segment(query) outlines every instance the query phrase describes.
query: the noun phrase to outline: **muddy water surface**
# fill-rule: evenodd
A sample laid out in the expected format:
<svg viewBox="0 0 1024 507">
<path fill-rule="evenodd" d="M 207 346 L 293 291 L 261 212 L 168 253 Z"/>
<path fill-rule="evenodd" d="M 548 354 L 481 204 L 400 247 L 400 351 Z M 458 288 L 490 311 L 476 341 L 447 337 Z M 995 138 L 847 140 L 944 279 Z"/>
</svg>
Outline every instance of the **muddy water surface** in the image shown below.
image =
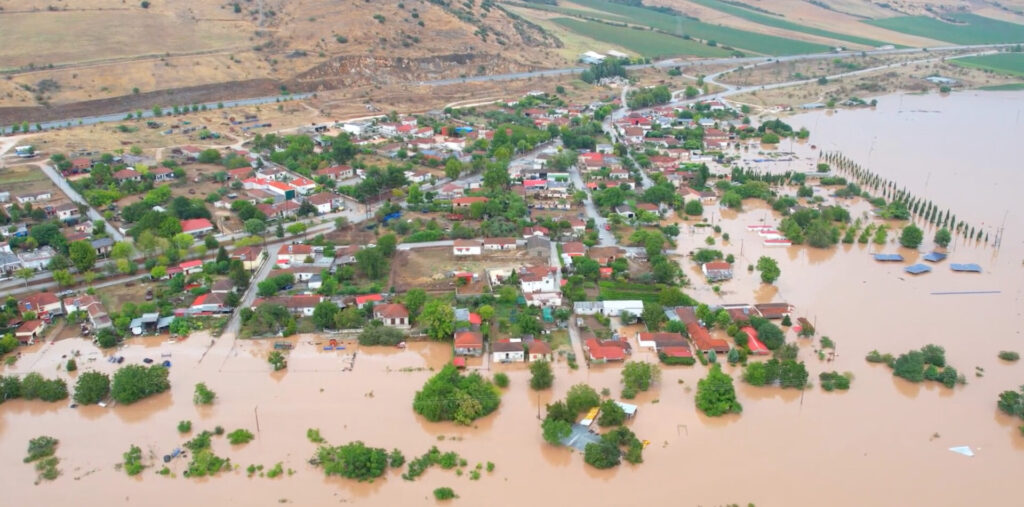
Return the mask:
<svg viewBox="0 0 1024 507">
<path fill-rule="evenodd" d="M 299 505 L 357 504 L 364 505 L 435 504 L 430 492 L 437 486 L 452 486 L 463 505 L 584 504 L 591 505 L 713 505 L 754 502 L 759 506 L 828 505 L 1019 505 L 1019 497 L 1003 493 L 1024 468 L 1024 442 L 1014 421 L 996 412 L 997 393 L 1024 383 L 1024 364 L 1004 364 L 995 355 L 1001 349 L 1023 350 L 1022 205 L 1012 199 L 980 197 L 986 192 L 1007 191 L 981 177 L 966 177 L 958 153 L 979 145 L 1000 155 L 984 167 L 1009 180 L 1019 177 L 1020 144 L 999 136 L 1013 124 L 1002 123 L 1021 95 L 1000 94 L 985 101 L 972 94 L 923 97 L 883 98 L 877 111 L 842 112 L 832 117 L 809 115 L 812 142 L 859 158 L 857 150 L 877 135 L 870 166 L 895 178 L 972 221 L 994 223 L 1011 210 L 1002 249 L 958 241 L 948 259 L 929 274 L 911 278 L 899 264 L 876 264 L 870 252 L 899 252 L 911 260 L 917 255 L 892 242 L 885 245 L 840 245 L 834 249 L 766 248 L 745 226 L 779 219 L 761 204 L 749 203 L 741 214 L 711 207 L 706 211 L 732 238 L 717 248 L 737 256 L 736 277 L 716 296 L 680 255 L 699 300 L 722 303 L 787 301 L 838 344 L 834 363 L 819 362 L 812 342 L 787 331 L 787 340 L 798 342 L 815 384 L 819 371 L 852 371 L 856 377 L 849 393 L 825 393 L 818 387 L 802 392 L 736 384 L 743 414 L 706 419 L 693 408 L 694 389 L 705 367 L 665 367 L 660 384 L 637 398 L 640 413 L 629 424 L 640 438 L 651 440 L 643 464 L 599 472 L 583 464 L 581 455 L 543 444 L 537 418 L 539 406 L 562 397 L 572 384 L 583 381 L 619 394 L 620 365 L 583 366 L 574 371 L 557 362 L 555 389 L 539 394 L 529 390 L 526 368 L 499 364 L 512 378 L 498 411 L 469 428 L 427 422 L 411 412 L 411 399 L 424 380 L 449 357 L 445 345 L 413 344 L 407 349 L 345 347 L 342 351 L 322 351 L 322 336 L 297 336 L 288 371 L 271 373 L 265 359 L 270 343 L 196 337 L 173 345 L 162 339 L 134 340 L 116 353 L 132 363 L 170 353 L 172 391 L 132 406 L 105 408 L 17 401 L 0 405 L 0 484 L 9 505 L 52 505 L 72 498 L 81 505 L 276 505 L 280 499 Z M 434 468 L 415 482 L 404 482 L 396 471 L 371 484 L 328 478 L 306 462 L 316 449 L 304 436 L 314 426 L 333 444 L 356 440 L 417 455 L 434 445 L 461 453 L 471 465 L 493 461 L 497 469 L 476 481 Z M 113 469 L 131 443 L 158 458 L 186 440 L 174 427 L 185 418 L 197 429 L 245 427 L 258 435 L 252 443 L 234 448 L 217 438 L 213 448 L 243 469 L 200 481 L 182 478 L 185 460 L 171 462 L 176 478 L 161 477 L 149 469 L 138 479 Z M 915 385 L 893 378 L 888 368 L 863 361 L 870 349 L 899 353 L 928 343 L 944 345 L 949 362 L 967 375 L 968 385 L 949 390 L 932 383 Z M 74 380 L 57 370 L 72 350 L 80 351 L 79 370 L 111 370 L 102 353 L 82 339 L 32 347 L 7 374 L 33 370 Z M 35 471 L 21 462 L 28 439 L 42 434 L 59 437 L 62 477 L 34 487 Z M 881 141 L 895 135 L 910 100 L 927 101 L 911 109 L 944 111 L 908 125 L 956 134 L 957 143 L 937 143 L 934 136 L 908 136 L 887 151 Z M 745 268 L 763 254 L 778 259 L 783 274 L 775 286 L 765 286 Z M 280 462 L 296 474 L 275 479 L 245 477 L 247 465 Z M 213 407 L 197 408 L 191 402 L 194 383 L 203 381 L 219 395 Z M 683 226 L 681 252 L 703 246 L 706 233 Z M 982 274 L 957 274 L 948 270 L 949 261 L 981 263 Z M 948 452 L 948 446 L 971 445 L 978 455 L 970 459 Z M 958 291 L 1001 291 L 985 295 L 932 295 Z M 854 216 L 866 216 L 868 204 L 851 203 Z M 971 111 L 982 119 L 973 124 L 955 111 Z M 654 359 L 650 351 L 636 350 L 637 358 Z M 915 189 L 928 180 L 928 193 Z M 737 378 L 741 369 L 725 366 Z"/>
</svg>

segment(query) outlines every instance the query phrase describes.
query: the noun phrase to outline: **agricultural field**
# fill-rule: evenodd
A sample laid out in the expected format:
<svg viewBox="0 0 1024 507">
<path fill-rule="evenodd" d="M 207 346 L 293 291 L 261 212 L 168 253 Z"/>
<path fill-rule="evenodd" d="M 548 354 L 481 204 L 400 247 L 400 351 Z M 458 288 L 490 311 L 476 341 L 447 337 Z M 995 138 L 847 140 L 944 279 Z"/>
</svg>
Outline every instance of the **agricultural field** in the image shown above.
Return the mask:
<svg viewBox="0 0 1024 507">
<path fill-rule="evenodd" d="M 10 192 L 12 202 L 17 195 L 50 190 L 53 194 L 53 200 L 64 198 L 64 194 L 58 190 L 44 173 L 36 165 L 19 165 L 0 169 L 0 190 Z"/>
<path fill-rule="evenodd" d="M 958 59 L 953 61 L 956 65 L 1020 77 L 1024 77 L 1024 53 L 1002 53 L 997 54 Z"/>
<path fill-rule="evenodd" d="M 582 35 L 601 41 L 613 42 L 644 57 L 685 56 L 711 57 L 728 56 L 729 52 L 721 48 L 709 46 L 693 40 L 687 40 L 657 32 L 609 25 L 604 23 L 567 18 L 554 18 L 554 22 Z"/>
<path fill-rule="evenodd" d="M 530 257 L 525 249 L 509 251 L 489 251 L 479 256 L 466 256 L 454 257 L 451 246 L 440 246 L 397 251 L 391 265 L 391 285 L 398 292 L 403 292 L 413 288 L 420 288 L 430 292 L 455 292 L 457 285 L 452 272 L 467 272 L 476 274 L 480 281 L 472 283 L 474 289 L 478 283 L 487 288 L 486 269 L 516 269 L 522 266 L 547 265 L 548 257 Z M 464 288 L 459 291 L 469 290 Z"/>
<path fill-rule="evenodd" d="M 1007 22 L 967 13 L 959 13 L 946 15 L 962 24 L 954 24 L 926 16 L 908 16 L 864 21 L 869 24 L 891 30 L 958 44 L 986 44 L 1024 42 L 1024 25 Z"/>
<path fill-rule="evenodd" d="M 599 0 L 575 0 L 574 3 L 603 12 L 600 17 L 617 22 L 612 16 L 629 19 L 631 23 L 644 25 L 675 35 L 685 35 L 749 51 L 772 55 L 795 54 L 825 52 L 831 49 L 826 45 L 811 43 L 701 22 L 688 17 L 673 15 L 642 7 L 635 7 Z"/>
<path fill-rule="evenodd" d="M 659 284 L 647 284 L 623 282 L 617 281 L 603 280 L 599 282 L 600 298 L 603 300 L 640 300 L 653 303 L 659 301 L 659 293 L 664 286 Z"/>
<path fill-rule="evenodd" d="M 981 87 L 980 86 L 979 90 L 988 91 L 1017 91 L 1024 90 L 1024 83 L 1007 83 L 1009 84 L 987 86 Z"/>
<path fill-rule="evenodd" d="M 689 0 L 690 2 L 732 15 L 758 24 L 832 39 L 870 47 L 876 47 L 888 44 L 887 42 L 841 33 L 816 28 L 799 24 L 777 17 L 761 13 L 719 0 Z"/>
</svg>

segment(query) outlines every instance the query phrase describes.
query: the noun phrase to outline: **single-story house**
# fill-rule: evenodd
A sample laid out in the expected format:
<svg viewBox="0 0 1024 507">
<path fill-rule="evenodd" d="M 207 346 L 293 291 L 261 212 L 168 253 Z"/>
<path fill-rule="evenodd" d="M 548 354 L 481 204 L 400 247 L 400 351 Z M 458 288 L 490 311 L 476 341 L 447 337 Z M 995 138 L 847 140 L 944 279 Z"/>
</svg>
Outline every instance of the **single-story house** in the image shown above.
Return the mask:
<svg viewBox="0 0 1024 507">
<path fill-rule="evenodd" d="M 527 267 L 521 267 L 518 272 L 522 293 L 549 292 L 557 291 L 559 289 L 556 285 L 556 277 L 554 273 L 554 268 L 547 266 L 531 266 Z"/>
<path fill-rule="evenodd" d="M 549 292 L 524 292 L 524 296 L 527 306 L 540 307 L 559 307 L 562 303 L 562 293 L 557 291 L 551 291 Z"/>
<path fill-rule="evenodd" d="M 483 337 L 481 333 L 472 331 L 463 331 L 455 333 L 454 339 L 454 347 L 456 355 L 469 356 L 479 356 L 483 354 Z"/>
<path fill-rule="evenodd" d="M 20 313 L 31 312 L 35 312 L 38 319 L 42 319 L 47 320 L 53 316 L 64 314 L 63 308 L 60 301 L 55 294 L 48 292 L 39 292 L 30 295 L 21 297 L 18 303 L 18 309 Z"/>
<path fill-rule="evenodd" d="M 584 348 L 591 361 L 598 362 L 619 361 L 623 361 L 629 352 L 629 347 L 628 343 L 608 340 L 602 341 L 595 339 L 588 339 L 584 344 Z"/>
<path fill-rule="evenodd" d="M 550 345 L 543 341 L 535 339 L 528 345 L 528 356 L 530 362 L 541 360 L 551 361 L 553 357 L 552 351 Z"/>
<path fill-rule="evenodd" d="M 793 312 L 793 306 L 787 303 L 765 303 L 763 304 L 757 304 L 753 307 L 760 315 L 762 317 L 768 319 L 781 319 Z"/>
<path fill-rule="evenodd" d="M 471 196 L 469 197 L 461 197 L 452 199 L 452 204 L 454 208 L 469 208 L 473 204 L 478 202 L 482 203 L 486 203 L 489 199 L 487 197 L 477 196 Z"/>
<path fill-rule="evenodd" d="M 491 349 L 492 361 L 501 363 L 518 362 L 523 362 L 525 359 L 525 350 L 522 341 L 514 341 L 502 340 L 492 344 Z"/>
<path fill-rule="evenodd" d="M 407 328 L 410 326 L 409 317 L 409 313 L 404 304 L 392 303 L 390 304 L 381 304 L 373 306 L 373 315 L 374 319 L 382 321 L 385 326 L 399 328 Z"/>
<path fill-rule="evenodd" d="M 26 321 L 15 330 L 15 336 L 19 342 L 24 345 L 30 345 L 40 338 L 45 327 L 45 321 L 38 319 Z"/>
<path fill-rule="evenodd" d="M 575 257 L 582 256 L 586 254 L 586 246 L 581 242 L 572 241 L 574 242 L 562 243 L 562 253 L 570 257 Z"/>
<path fill-rule="evenodd" d="M 198 218 L 194 219 L 181 220 L 181 224 L 182 232 L 190 234 L 195 237 L 201 237 L 208 233 L 212 232 L 214 228 L 212 223 L 207 218 Z"/>
<path fill-rule="evenodd" d="M 701 267 L 702 271 L 708 281 L 713 282 L 728 280 L 733 277 L 732 265 L 727 262 L 721 261 L 705 262 Z"/>
<path fill-rule="evenodd" d="M 639 346 L 658 349 L 660 343 L 685 342 L 685 340 L 681 333 L 674 332 L 638 332 L 636 338 Z"/>
<path fill-rule="evenodd" d="M 453 241 L 453 255 L 459 256 L 482 255 L 482 242 L 479 240 L 466 240 L 458 239 Z"/>
<path fill-rule="evenodd" d="M 485 238 L 483 242 L 483 250 L 515 250 L 517 247 L 517 242 L 516 238 L 506 237 L 499 237 L 497 238 Z"/>
<path fill-rule="evenodd" d="M 691 323 L 686 325 L 687 330 L 696 347 L 703 352 L 713 350 L 717 353 L 727 353 L 730 348 L 727 341 L 723 339 L 712 338 L 708 330 L 695 323 Z"/>
<path fill-rule="evenodd" d="M 378 293 L 373 294 L 358 295 L 355 298 L 356 307 L 363 308 L 368 304 L 375 304 L 379 303 L 383 301 L 383 296 Z"/>
</svg>

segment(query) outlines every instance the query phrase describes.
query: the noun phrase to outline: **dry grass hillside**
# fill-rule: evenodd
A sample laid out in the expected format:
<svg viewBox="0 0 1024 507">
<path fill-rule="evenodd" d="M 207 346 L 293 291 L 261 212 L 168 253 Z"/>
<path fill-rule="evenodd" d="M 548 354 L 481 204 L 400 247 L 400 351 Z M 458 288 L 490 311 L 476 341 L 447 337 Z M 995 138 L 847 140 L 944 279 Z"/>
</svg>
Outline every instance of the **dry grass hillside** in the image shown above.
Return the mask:
<svg viewBox="0 0 1024 507">
<path fill-rule="evenodd" d="M 226 94 L 236 96 L 273 92 L 283 86 L 291 90 L 310 91 L 359 85 L 386 86 L 392 83 L 554 66 L 565 62 L 549 49 L 559 47 L 560 41 L 527 21 L 512 18 L 500 7 L 488 1 L 426 0 L 151 0 L 147 9 L 135 0 L 0 0 L 0 113 L 0 123 L 9 115 L 49 107 L 49 116 L 61 117 L 56 106 L 92 101 L 97 111 L 115 101 L 122 111 L 152 102 L 170 104 Z"/>
</svg>

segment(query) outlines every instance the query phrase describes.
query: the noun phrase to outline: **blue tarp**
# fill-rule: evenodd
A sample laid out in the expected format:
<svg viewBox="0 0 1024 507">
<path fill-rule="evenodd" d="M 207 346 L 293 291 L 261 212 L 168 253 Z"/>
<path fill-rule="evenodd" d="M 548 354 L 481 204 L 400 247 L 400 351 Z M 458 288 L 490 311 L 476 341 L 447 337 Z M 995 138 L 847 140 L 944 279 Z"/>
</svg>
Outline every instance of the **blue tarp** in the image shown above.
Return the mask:
<svg viewBox="0 0 1024 507">
<path fill-rule="evenodd" d="M 904 260 L 900 254 L 874 254 L 874 259 L 877 261 L 899 262 Z"/>
<path fill-rule="evenodd" d="M 925 255 L 923 259 L 930 262 L 938 262 L 943 260 L 948 256 L 944 253 L 936 252 L 932 252 Z"/>
<path fill-rule="evenodd" d="M 953 271 L 968 272 L 980 272 L 982 271 L 981 267 L 977 264 L 970 263 L 966 264 L 958 264 L 954 263 L 950 265 L 950 266 Z"/>
<path fill-rule="evenodd" d="M 917 275 L 918 274 L 926 273 L 931 271 L 931 267 L 919 263 L 906 267 L 905 270 L 906 272 Z"/>
</svg>

